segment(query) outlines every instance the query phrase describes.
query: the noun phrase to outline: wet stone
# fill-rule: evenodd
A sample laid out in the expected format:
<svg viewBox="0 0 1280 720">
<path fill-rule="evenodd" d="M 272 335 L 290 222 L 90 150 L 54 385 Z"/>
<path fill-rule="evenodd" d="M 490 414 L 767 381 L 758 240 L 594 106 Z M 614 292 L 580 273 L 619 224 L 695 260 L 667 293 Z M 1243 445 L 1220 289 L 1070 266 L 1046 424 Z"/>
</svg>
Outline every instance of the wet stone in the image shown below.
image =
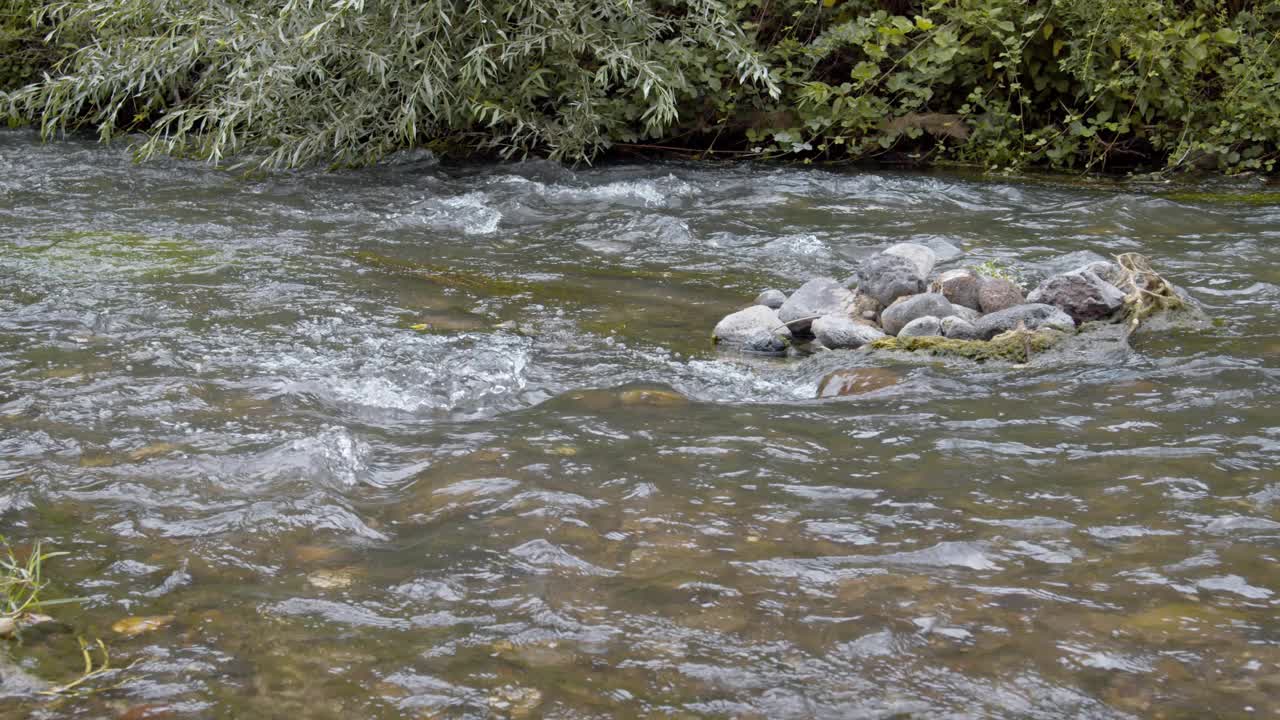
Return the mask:
<svg viewBox="0 0 1280 720">
<path fill-rule="evenodd" d="M 924 316 L 911 321 L 904 326 L 898 333 L 898 337 L 913 337 L 936 336 L 942 335 L 940 319 L 934 316 Z"/>
<path fill-rule="evenodd" d="M 843 315 L 826 315 L 812 322 L 812 331 L 818 341 L 824 346 L 831 349 L 851 349 L 860 347 L 885 336 L 883 332 L 876 328 Z"/>
<path fill-rule="evenodd" d="M 1103 280 L 1090 269 L 1082 269 L 1054 276 L 1048 279 L 1027 296 L 1028 302 L 1052 305 L 1066 312 L 1078 324 L 1091 321 L 1108 319 L 1124 306 L 1125 294 L 1113 285 Z"/>
<path fill-rule="evenodd" d="M 974 324 L 965 318 L 958 316 L 951 316 L 941 319 L 940 326 L 941 334 L 945 337 L 953 339 L 966 340 L 975 340 L 979 339 L 978 332 Z"/>
<path fill-rule="evenodd" d="M 899 297 L 921 293 L 925 288 L 925 277 L 920 274 L 917 264 L 908 259 L 895 255 L 881 253 L 871 257 L 862 264 L 851 280 L 856 283 L 859 291 L 875 299 L 883 306 L 889 306 Z"/>
<path fill-rule="evenodd" d="M 1074 332 L 1075 325 L 1071 317 L 1054 306 L 1042 304 L 1023 304 L 983 316 L 975 326 L 979 339 L 988 340 L 1007 331 L 1020 329 L 1033 330 L 1044 328 L 1053 328 L 1068 332 Z"/>
<path fill-rule="evenodd" d="M 896 335 L 911 321 L 928 316 L 939 318 L 955 314 L 951 304 L 943 295 L 936 293 L 924 293 L 906 299 L 888 308 L 881 313 L 881 322 L 885 332 L 890 335 Z"/>
<path fill-rule="evenodd" d="M 784 351 L 790 345 L 792 334 L 775 311 L 763 305 L 755 305 L 744 310 L 728 315 L 717 324 L 713 331 L 713 340 L 721 346 L 750 352 L 777 353 Z"/>
<path fill-rule="evenodd" d="M 788 326 L 791 332 L 798 334 L 808 334 L 813 320 L 824 315 L 848 314 L 854 305 L 854 294 L 833 278 L 827 277 L 820 277 L 809 280 L 792 294 L 777 312 L 777 317 Z"/>
<path fill-rule="evenodd" d="M 782 291 L 775 289 L 768 289 L 759 294 L 753 303 L 756 305 L 762 305 L 776 311 L 786 302 L 787 296 Z"/>
<path fill-rule="evenodd" d="M 1022 290 L 1012 281 L 1002 278 L 984 278 L 978 292 L 979 308 L 983 314 L 998 312 L 1023 303 L 1024 297 Z"/>
<path fill-rule="evenodd" d="M 913 263 L 920 278 L 928 278 L 938 260 L 937 254 L 930 248 L 916 243 L 898 243 L 882 251 L 885 255 L 893 255 L 907 259 Z"/>
<path fill-rule="evenodd" d="M 975 310 L 980 309 L 979 294 L 983 279 L 973 270 L 965 268 L 946 271 L 939 275 L 930 286 L 930 291 L 942 294 L 952 304 Z"/>
</svg>

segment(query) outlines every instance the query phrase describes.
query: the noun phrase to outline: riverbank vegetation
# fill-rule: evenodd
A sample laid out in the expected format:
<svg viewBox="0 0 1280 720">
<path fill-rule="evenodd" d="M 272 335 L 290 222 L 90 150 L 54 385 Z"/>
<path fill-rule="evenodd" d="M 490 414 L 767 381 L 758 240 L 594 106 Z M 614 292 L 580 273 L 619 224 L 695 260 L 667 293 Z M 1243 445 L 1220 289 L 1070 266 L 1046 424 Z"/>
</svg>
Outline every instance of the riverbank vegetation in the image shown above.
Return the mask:
<svg viewBox="0 0 1280 720">
<path fill-rule="evenodd" d="M 261 166 L 364 165 L 402 148 L 426 147 L 447 156 L 543 154 L 566 161 L 591 160 L 612 153 L 672 153 L 681 156 L 910 163 L 962 163 L 997 169 L 1274 171 L 1280 144 L 1280 2 L 1244 0 L 680 0 L 505 0 L 483 3 L 419 0 L 258 3 L 192 0 L 8 0 L 0 16 L 0 105 L 12 122 L 36 124 L 48 135 L 91 127 L 104 139 L 141 132 L 138 154 L 177 153 L 221 162 L 234 157 Z"/>
</svg>

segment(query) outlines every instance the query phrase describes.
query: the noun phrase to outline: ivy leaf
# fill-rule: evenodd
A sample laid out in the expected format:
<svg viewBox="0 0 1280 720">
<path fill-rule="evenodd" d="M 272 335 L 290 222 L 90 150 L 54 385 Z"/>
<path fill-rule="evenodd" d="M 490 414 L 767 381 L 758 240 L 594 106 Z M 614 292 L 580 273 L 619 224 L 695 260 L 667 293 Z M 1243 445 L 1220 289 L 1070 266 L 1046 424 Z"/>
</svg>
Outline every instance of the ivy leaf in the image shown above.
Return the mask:
<svg viewBox="0 0 1280 720">
<path fill-rule="evenodd" d="M 861 61 L 850 72 L 851 79 L 864 83 L 872 79 L 877 76 L 879 72 L 879 68 L 878 64 L 866 61 Z"/>
</svg>

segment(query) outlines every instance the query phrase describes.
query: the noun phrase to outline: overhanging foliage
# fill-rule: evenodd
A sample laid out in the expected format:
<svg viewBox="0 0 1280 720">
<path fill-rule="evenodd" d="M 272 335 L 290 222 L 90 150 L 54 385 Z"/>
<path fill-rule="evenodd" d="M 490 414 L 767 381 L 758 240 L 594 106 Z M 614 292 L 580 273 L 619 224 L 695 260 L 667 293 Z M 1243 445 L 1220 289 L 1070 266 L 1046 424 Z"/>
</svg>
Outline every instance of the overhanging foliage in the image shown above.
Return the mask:
<svg viewBox="0 0 1280 720">
<path fill-rule="evenodd" d="M 9 0 L 0 18 L 0 38 L 64 56 L 39 82 L 15 88 L 26 76 L 0 74 L 10 117 L 39 124 L 47 135 L 87 125 L 107 140 L 123 132 L 145 132 L 139 155 L 175 153 L 222 161 L 237 155 L 265 166 L 368 164 L 399 148 L 424 146 L 447 152 L 539 153 L 576 162 L 627 143 L 775 158 L 953 160 L 998 168 L 1036 166 L 1061 168 L 1214 167 L 1226 170 L 1273 170 L 1280 140 L 1280 3 L 1231 0 L 941 0 L 504 0 L 489 3 L 434 0 L 248 2 L 231 0 Z"/>
</svg>

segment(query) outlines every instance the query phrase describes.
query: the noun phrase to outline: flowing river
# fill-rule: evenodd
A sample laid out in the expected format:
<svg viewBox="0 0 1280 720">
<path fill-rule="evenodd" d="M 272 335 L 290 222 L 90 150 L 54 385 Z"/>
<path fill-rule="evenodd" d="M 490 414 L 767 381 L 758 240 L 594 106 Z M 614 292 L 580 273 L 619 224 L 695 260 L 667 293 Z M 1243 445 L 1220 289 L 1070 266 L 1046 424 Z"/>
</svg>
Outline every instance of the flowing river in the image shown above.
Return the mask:
<svg viewBox="0 0 1280 720">
<path fill-rule="evenodd" d="M 612 718 L 1135 718 L 1276 717 L 1280 696 L 1280 206 L 1090 183 L 740 166 L 637 164 L 573 170 L 545 162 L 453 168 L 410 153 L 373 170 L 244 176 L 174 159 L 134 165 L 126 151 L 73 140 L 43 146 L 28 132 L 0 132 L 0 532 L 19 551 L 37 541 L 66 555 L 48 561 L 49 597 L 83 597 L 6 647 L 20 671 L 56 684 L 75 680 L 83 665 L 77 638 L 104 641 L 116 670 L 85 685 L 94 692 L 0 698 L 3 718 Z M 1211 332 L 1150 338 L 1114 364 L 1001 369 L 833 352 L 788 361 L 717 354 L 707 338 L 715 322 L 771 285 L 789 290 L 814 275 L 846 276 L 865 253 L 904 240 L 964 250 L 944 267 L 999 261 L 1024 271 L 1071 251 L 1141 252 L 1221 321 Z M 826 375 L 860 372 L 853 395 L 819 397 Z"/>
</svg>

